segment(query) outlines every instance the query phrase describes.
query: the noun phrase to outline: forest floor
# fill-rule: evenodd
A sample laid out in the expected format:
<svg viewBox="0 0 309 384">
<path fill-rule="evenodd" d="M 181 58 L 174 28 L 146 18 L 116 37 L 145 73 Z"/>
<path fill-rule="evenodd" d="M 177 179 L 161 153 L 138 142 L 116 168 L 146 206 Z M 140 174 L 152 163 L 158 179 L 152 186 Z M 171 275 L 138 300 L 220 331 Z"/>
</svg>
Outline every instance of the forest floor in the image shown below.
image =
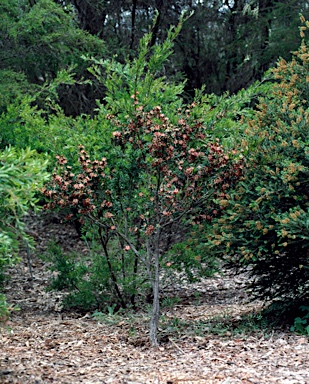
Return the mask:
<svg viewBox="0 0 309 384">
<path fill-rule="evenodd" d="M 175 286 L 170 293 L 170 299 L 162 309 L 162 318 L 160 331 L 161 345 L 156 351 L 150 347 L 148 340 L 148 313 L 107 314 L 97 319 L 92 313 L 65 312 L 61 306 L 61 293 L 46 291 L 51 275 L 39 258 L 32 256 L 33 276 L 31 280 L 26 256 L 17 267 L 11 269 L 5 292 L 9 302 L 18 305 L 20 310 L 13 313 L 7 328 L 0 329 L 0 383 L 34 384 L 53 383 L 112 383 L 141 384 L 154 383 L 161 384 L 218 383 L 225 384 L 242 383 L 309 384 L 309 347 L 308 338 L 291 333 L 286 327 L 273 329 L 258 326 L 254 319 L 260 308 L 260 303 L 250 304 L 241 285 L 241 277 L 236 278 L 228 274 L 205 280 L 191 286 Z M 28 225 L 37 241 L 37 254 L 44 252 L 48 241 L 54 238 L 69 250 L 76 249 L 83 253 L 84 244 L 78 240 L 73 228 L 66 226 L 47 215 L 42 215 Z"/>
</svg>

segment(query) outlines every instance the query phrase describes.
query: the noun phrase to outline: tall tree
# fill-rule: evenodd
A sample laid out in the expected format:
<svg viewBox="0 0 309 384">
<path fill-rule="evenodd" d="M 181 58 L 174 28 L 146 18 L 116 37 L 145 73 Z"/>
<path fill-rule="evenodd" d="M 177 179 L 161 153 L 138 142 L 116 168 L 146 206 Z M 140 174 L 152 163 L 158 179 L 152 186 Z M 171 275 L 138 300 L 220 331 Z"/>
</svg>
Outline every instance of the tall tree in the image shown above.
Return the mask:
<svg viewBox="0 0 309 384">
<path fill-rule="evenodd" d="M 23 79 L 34 85 L 37 90 L 42 84 L 47 83 L 56 78 L 58 72 L 73 66 L 77 80 L 88 74 L 86 62 L 81 58 L 82 54 L 102 55 L 104 51 L 104 42 L 79 28 L 74 19 L 74 14 L 72 10 L 66 10 L 51 0 L 39 0 L 35 1 L 20 0 L 4 0 L 0 5 L 0 13 L 3 21 L 0 26 L 0 38 L 2 42 L 2 48 L 0 54 L 0 70 L 3 74 L 3 82 L 7 78 L 14 78 L 13 73 L 15 73 L 15 83 L 18 87 L 18 80 L 23 73 Z M 92 95 L 92 88 L 88 85 L 69 87 L 65 86 L 60 89 L 60 98 L 62 107 L 70 114 L 78 114 L 82 112 L 90 112 L 95 104 L 95 99 L 103 90 L 97 89 L 97 96 Z"/>
</svg>

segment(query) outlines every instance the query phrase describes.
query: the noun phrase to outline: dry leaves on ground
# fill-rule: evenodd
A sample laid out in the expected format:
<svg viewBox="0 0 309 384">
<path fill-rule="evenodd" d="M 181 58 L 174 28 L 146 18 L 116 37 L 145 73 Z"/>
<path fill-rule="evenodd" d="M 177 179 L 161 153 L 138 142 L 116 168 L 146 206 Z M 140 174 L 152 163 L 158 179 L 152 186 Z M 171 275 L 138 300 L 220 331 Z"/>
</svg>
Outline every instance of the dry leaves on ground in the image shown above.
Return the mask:
<svg viewBox="0 0 309 384">
<path fill-rule="evenodd" d="M 148 341 L 148 319 L 144 313 L 108 316 L 95 318 L 90 314 L 83 315 L 62 312 L 60 304 L 61 297 L 60 293 L 46 292 L 45 288 L 48 280 L 48 274 L 39 260 L 33 260 L 33 280 L 29 280 L 27 268 L 23 264 L 11 270 L 11 279 L 7 286 L 6 294 L 10 302 L 18 304 L 22 310 L 13 314 L 10 324 L 11 330 L 1 329 L 0 338 L 0 383 L 32 384 L 55 383 L 111 383 L 142 384 L 153 383 L 178 384 L 201 383 L 241 384 L 254 383 L 305 384 L 309 383 L 308 339 L 282 330 L 267 331 L 253 330 L 251 334 L 229 332 L 215 333 L 207 326 L 209 319 L 219 319 L 223 315 L 224 321 L 238 322 L 242 315 L 255 310 L 254 306 L 245 302 L 243 292 L 236 287 L 235 282 L 230 276 L 207 280 L 190 288 L 180 287 L 181 299 L 178 303 L 163 309 L 161 336 L 162 342 L 160 348 L 156 350 L 150 348 Z M 54 224 L 49 233 L 57 233 L 57 224 Z M 198 291 L 199 295 L 191 294 Z"/>
</svg>

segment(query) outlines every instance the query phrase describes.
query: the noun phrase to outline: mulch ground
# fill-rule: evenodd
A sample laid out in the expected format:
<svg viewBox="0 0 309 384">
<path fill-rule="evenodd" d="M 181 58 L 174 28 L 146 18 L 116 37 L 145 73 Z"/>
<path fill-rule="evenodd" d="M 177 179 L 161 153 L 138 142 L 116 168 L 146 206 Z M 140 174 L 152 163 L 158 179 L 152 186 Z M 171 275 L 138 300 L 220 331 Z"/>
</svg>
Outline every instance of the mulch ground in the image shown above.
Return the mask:
<svg viewBox="0 0 309 384">
<path fill-rule="evenodd" d="M 162 323 L 160 331 L 161 345 L 156 351 L 150 347 L 148 340 L 148 313 L 105 315 L 98 318 L 89 313 L 66 312 L 62 310 L 60 293 L 46 291 L 51 272 L 47 271 L 42 261 L 34 256 L 32 261 L 33 279 L 30 278 L 27 257 L 16 267 L 10 270 L 10 279 L 6 286 L 6 295 L 9 302 L 20 306 L 20 311 L 13 313 L 7 328 L 0 329 L 0 383 L 36 384 L 51 383 L 141 383 L 190 384 L 207 383 L 304 384 L 309 383 L 309 347 L 308 338 L 291 333 L 287 328 L 261 330 L 253 328 L 251 332 L 242 332 L 239 328 L 228 325 L 239 323 L 244 314 L 250 320 L 250 315 L 259 309 L 259 304 L 248 304 L 245 293 L 239 285 L 240 281 L 228 275 L 206 280 L 192 286 L 178 286 L 174 293 L 178 299 L 162 309 Z M 38 253 L 43 252 L 48 241 L 54 238 L 68 248 L 83 251 L 84 244 L 79 241 L 73 228 L 63 225 L 53 217 L 43 215 L 29 224 L 30 229 L 36 237 Z M 213 330 L 217 321 L 217 331 Z"/>
</svg>

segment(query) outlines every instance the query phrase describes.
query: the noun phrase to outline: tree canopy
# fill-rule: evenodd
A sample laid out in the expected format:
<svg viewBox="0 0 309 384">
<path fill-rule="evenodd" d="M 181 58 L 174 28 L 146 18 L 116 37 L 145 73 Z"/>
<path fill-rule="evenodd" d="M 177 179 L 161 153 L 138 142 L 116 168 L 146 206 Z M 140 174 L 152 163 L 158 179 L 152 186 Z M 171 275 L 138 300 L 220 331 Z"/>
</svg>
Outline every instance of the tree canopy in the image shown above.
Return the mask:
<svg viewBox="0 0 309 384">
<path fill-rule="evenodd" d="M 226 91 L 234 93 L 260 79 L 265 71 L 274 65 L 279 56 L 289 60 L 292 51 L 298 47 L 300 40 L 297 31 L 299 13 L 308 14 L 307 2 L 302 0 L 282 1 L 271 0 L 203 1 L 182 0 L 178 1 L 154 0 L 150 1 L 106 0 L 72 1 L 39 0 L 3 0 L 0 6 L 0 12 L 2 19 L 0 30 L 2 45 L 0 56 L 0 69 L 3 79 L 0 84 L 3 91 L 3 97 L 0 105 L 1 109 L 16 96 L 18 90 L 30 92 L 55 78 L 59 70 L 72 68 L 79 82 L 73 86 L 63 85 L 58 88 L 60 104 L 67 114 L 76 116 L 81 113 L 92 113 L 95 108 L 95 99 L 104 99 L 104 87 L 98 84 L 86 70 L 88 64 L 80 57 L 84 55 L 108 58 L 116 56 L 119 61 L 124 62 L 127 57 L 135 58 L 140 39 L 151 27 L 152 35 L 151 46 L 163 42 L 170 25 L 176 25 L 183 11 L 193 12 L 176 41 L 174 48 L 174 54 L 164 66 L 164 72 L 171 78 L 186 79 L 185 96 L 188 100 L 192 99 L 195 89 L 204 86 L 209 93 L 221 94 Z M 91 84 L 82 81 L 91 79 Z"/>
</svg>

